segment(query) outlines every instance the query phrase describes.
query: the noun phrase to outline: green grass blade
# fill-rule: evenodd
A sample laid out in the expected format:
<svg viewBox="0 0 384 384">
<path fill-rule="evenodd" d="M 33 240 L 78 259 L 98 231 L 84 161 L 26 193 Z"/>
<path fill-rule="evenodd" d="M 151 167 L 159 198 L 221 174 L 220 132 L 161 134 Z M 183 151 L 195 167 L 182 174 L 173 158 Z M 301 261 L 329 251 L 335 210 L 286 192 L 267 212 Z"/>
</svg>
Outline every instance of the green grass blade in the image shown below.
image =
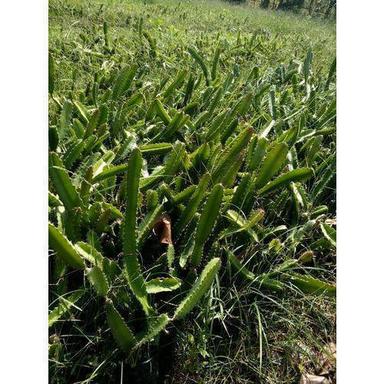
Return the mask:
<svg viewBox="0 0 384 384">
<path fill-rule="evenodd" d="M 233 252 L 230 251 L 227 253 L 228 259 L 231 265 L 239 275 L 248 280 L 252 281 L 256 278 L 255 277 L 254 273 L 248 270 L 233 253 Z"/>
<path fill-rule="evenodd" d="M 48 317 L 48 326 L 50 327 L 56 323 L 61 317 L 71 309 L 71 307 L 75 306 L 76 302 L 85 294 L 85 290 L 78 290 L 70 295 L 66 298 L 64 297 L 60 297 L 59 302 L 59 303 L 53 310 L 49 312 Z"/>
</svg>

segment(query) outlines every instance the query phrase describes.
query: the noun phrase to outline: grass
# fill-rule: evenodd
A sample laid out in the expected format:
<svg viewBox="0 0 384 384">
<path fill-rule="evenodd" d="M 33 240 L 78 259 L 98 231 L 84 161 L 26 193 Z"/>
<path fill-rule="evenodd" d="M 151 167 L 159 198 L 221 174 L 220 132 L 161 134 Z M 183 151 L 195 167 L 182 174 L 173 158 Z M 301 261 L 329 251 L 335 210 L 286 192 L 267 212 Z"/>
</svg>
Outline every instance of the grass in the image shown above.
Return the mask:
<svg viewBox="0 0 384 384">
<path fill-rule="evenodd" d="M 297 383 L 302 373 L 325 374 L 331 382 L 335 382 L 334 362 L 327 352 L 327 346 L 335 340 L 335 299 L 324 294 L 309 293 L 293 282 L 294 274 L 310 276 L 333 285 L 336 277 L 333 231 L 336 216 L 335 197 L 335 110 L 335 75 L 328 75 L 335 56 L 335 24 L 218 1 L 49 0 L 49 48 L 54 67 L 54 88 L 49 100 L 50 133 L 57 132 L 59 142 L 51 145 L 50 220 L 73 244 L 90 243 L 113 266 L 102 270 L 107 279 L 107 288 L 96 284 L 82 270 L 65 266 L 66 262 L 95 267 L 88 261 L 60 260 L 58 246 L 50 246 L 50 377 L 52 383 L 161 383 Z M 213 236 L 203 241 L 203 264 L 197 268 L 199 274 L 208 257 L 220 255 L 222 267 L 192 312 L 185 320 L 174 319 L 136 353 L 123 353 L 113 338 L 104 313 L 105 297 L 113 300 L 117 309 L 137 337 L 141 337 L 144 323 L 153 324 L 137 299 L 140 289 L 133 278 L 115 277 L 111 269 L 124 267 L 120 226 L 129 204 L 138 204 L 138 210 L 129 214 L 141 222 L 165 198 L 174 236 L 177 232 L 174 226 L 183 211 L 183 206 L 173 207 L 171 201 L 181 190 L 198 184 L 206 169 L 226 186 L 216 226 L 207 231 Z M 256 194 L 251 206 L 229 206 L 246 221 L 261 207 L 266 216 L 250 228 L 228 216 L 228 203 L 246 175 L 259 177 L 260 166 L 254 173 L 244 155 L 252 152 L 250 142 L 230 158 L 232 165 L 241 153 L 241 164 L 232 181 L 216 170 L 224 153 L 246 131 L 258 136 L 258 144 L 263 131 L 271 148 L 284 141 L 293 147 L 281 164 L 285 171 L 306 167 L 314 170 L 314 177 L 289 184 L 266 196 Z M 141 148 L 144 160 L 140 182 L 148 180 L 144 175 L 163 165 L 163 154 L 154 156 L 143 151 L 143 145 L 156 141 L 157 135 L 170 126 L 158 111 L 151 117 L 152 103 L 156 95 L 172 119 L 180 110 L 193 121 L 166 137 L 171 149 L 180 144 L 186 154 L 182 166 L 149 189 L 160 198 L 150 205 L 150 196 L 144 192 L 134 201 L 124 198 L 124 180 L 120 175 L 100 181 L 87 177 L 87 169 L 129 165 L 128 178 L 136 171 L 132 151 L 135 143 Z M 236 116 L 236 126 L 227 138 L 218 143 L 213 139 L 212 154 L 188 167 L 196 149 L 202 147 L 212 121 L 249 94 L 253 95 L 251 104 Z M 173 266 L 166 272 L 179 274 L 183 284 L 172 292 L 162 293 L 149 302 L 156 312 L 172 313 L 185 294 L 187 285 L 196 281 L 196 272 Z M 165 249 L 148 230 L 139 259 L 146 279 L 160 276 Z M 75 157 L 75 146 L 84 144 L 81 125 L 88 129 L 91 119 L 83 116 L 95 113 L 104 104 L 109 112 L 104 124 L 96 125 L 95 134 L 102 142 Z M 131 87 L 113 100 L 110 95 L 122 68 L 138 66 Z M 164 91 L 183 69 L 197 84 L 189 101 L 185 104 L 187 75 L 182 86 L 168 94 Z M 209 79 L 214 92 L 221 86 L 227 89 L 218 106 L 197 131 L 192 128 L 211 106 L 213 95 L 206 83 Z M 141 104 L 134 106 L 122 120 L 121 108 L 129 96 L 143 95 Z M 263 287 L 259 279 L 269 273 L 281 287 L 277 292 Z M 239 272 L 230 262 L 227 252 L 233 252 L 249 271 L 244 275 L 244 267 Z M 186 232 L 193 238 L 196 232 L 188 232 L 196 223 L 205 206 L 200 202 L 197 212 Z M 217 77 L 213 80 L 213 64 L 219 42 L 222 48 L 217 67 Z M 185 254 L 184 243 L 178 240 L 175 244 L 175 260 Z M 306 251 L 312 251 L 316 257 L 302 263 L 300 257 Z M 197 103 L 197 110 L 186 111 L 190 101 Z M 277 269 L 293 260 L 294 266 L 282 270 Z M 193 46 L 203 64 L 190 53 Z M 204 63 L 208 68 L 208 79 L 203 75 Z M 295 137 L 288 136 L 299 126 L 300 130 Z M 127 189 L 135 182 L 133 175 Z M 72 184 L 75 192 L 68 194 Z M 77 193 L 82 203 L 76 202 Z"/>
<path fill-rule="evenodd" d="M 93 75 L 100 68 L 94 64 L 104 65 L 108 71 L 121 63 L 133 62 L 142 52 L 141 42 L 136 39 L 139 19 L 143 18 L 144 28 L 148 29 L 156 40 L 158 49 L 161 55 L 161 64 L 147 59 L 143 64 L 152 81 L 177 71 L 184 61 L 189 64 L 189 56 L 185 51 L 187 47 L 193 44 L 199 44 L 208 57 L 213 53 L 208 47 L 217 43 L 218 37 L 225 39 L 232 48 L 230 64 L 236 63 L 243 69 L 247 69 L 257 64 L 264 70 L 295 59 L 301 60 L 310 46 L 314 53 L 314 70 L 319 75 L 327 70 L 335 55 L 335 24 L 308 19 L 289 14 L 265 11 L 247 6 L 233 6 L 221 1 L 186 1 L 180 2 L 167 0 L 163 1 L 95 1 L 90 2 L 75 0 L 61 1 L 51 0 L 49 11 L 50 24 L 49 41 L 50 49 L 58 60 L 58 69 L 62 74 L 58 80 L 58 88 L 65 93 L 72 89 L 72 76 L 75 71 L 77 91 L 83 89 L 88 82 L 93 80 Z M 111 40 L 117 39 L 120 51 L 118 56 L 110 61 L 94 60 L 91 46 L 96 47 L 102 43 L 104 20 L 109 24 L 109 32 Z M 255 31 L 264 34 L 269 38 L 262 42 L 266 46 L 255 56 L 249 57 L 237 55 L 235 44 L 240 32 L 240 39 L 250 38 Z"/>
</svg>

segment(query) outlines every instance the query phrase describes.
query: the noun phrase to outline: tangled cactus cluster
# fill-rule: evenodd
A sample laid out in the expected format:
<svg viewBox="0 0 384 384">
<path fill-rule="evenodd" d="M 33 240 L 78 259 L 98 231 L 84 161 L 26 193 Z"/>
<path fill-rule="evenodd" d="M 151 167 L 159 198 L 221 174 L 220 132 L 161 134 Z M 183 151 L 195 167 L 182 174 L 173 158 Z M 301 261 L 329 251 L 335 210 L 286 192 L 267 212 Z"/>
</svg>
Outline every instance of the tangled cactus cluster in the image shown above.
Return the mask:
<svg viewBox="0 0 384 384">
<path fill-rule="evenodd" d="M 49 127 L 49 237 L 52 304 L 49 315 L 49 324 L 52 329 L 73 311 L 81 309 L 81 303 L 96 295 L 101 309 L 97 323 L 104 338 L 112 335 L 116 343 L 127 356 L 134 356 L 144 345 L 158 342 L 160 334 L 193 311 L 217 278 L 225 274 L 239 283 L 248 282 L 267 292 L 282 292 L 289 286 L 310 294 L 335 295 L 335 286 L 310 274 L 300 266 L 312 262 L 313 252 L 333 250 L 335 246 L 335 230 L 326 219 L 333 196 L 335 161 L 335 62 L 325 79 L 315 77 L 311 69 L 313 57 L 311 49 L 302 60 L 279 66 L 272 72 L 261 73 L 257 65 L 244 74 L 236 64 L 230 68 L 224 64 L 225 42 L 219 41 L 210 60 L 205 59 L 197 47 L 188 47 L 190 69 L 182 69 L 172 78 L 164 77 L 153 90 L 146 82 L 146 75 L 137 64 L 123 66 L 117 71 L 95 77 L 94 82 L 77 98 L 62 98 L 55 94 L 55 59 L 50 55 L 50 96 L 59 111 L 59 118 Z M 265 266 L 265 257 L 247 259 L 244 255 L 250 249 L 261 254 L 282 254 L 281 264 Z M 138 33 L 147 43 L 152 58 L 158 55 L 155 39 L 138 23 Z M 257 34 L 240 43 L 249 49 L 263 41 Z M 107 27 L 105 23 L 105 51 L 111 50 Z"/>
</svg>

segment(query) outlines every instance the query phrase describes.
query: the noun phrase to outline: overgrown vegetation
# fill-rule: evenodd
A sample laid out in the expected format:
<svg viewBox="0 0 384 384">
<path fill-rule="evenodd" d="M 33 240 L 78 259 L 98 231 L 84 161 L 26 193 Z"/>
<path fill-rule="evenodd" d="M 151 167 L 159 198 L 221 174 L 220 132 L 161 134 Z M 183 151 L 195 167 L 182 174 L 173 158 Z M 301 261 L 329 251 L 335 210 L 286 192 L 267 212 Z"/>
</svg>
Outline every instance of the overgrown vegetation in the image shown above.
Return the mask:
<svg viewBox="0 0 384 384">
<path fill-rule="evenodd" d="M 228 0 L 230 1 L 240 3 L 250 3 L 248 4 L 259 6 L 264 9 L 268 9 L 280 11 L 288 11 L 316 17 L 327 18 L 325 19 L 331 18 L 336 19 L 336 0 L 247 0 Z"/>
<path fill-rule="evenodd" d="M 287 15 L 273 14 L 252 8 L 230 6 L 220 2 L 50 0 L 49 109 L 49 177 L 50 375 L 52 383 L 100 383 L 123 382 L 150 383 L 297 383 L 302 372 L 321 373 L 333 381 L 333 366 L 324 368 L 324 355 L 328 359 L 327 345 L 335 340 L 335 117 L 336 113 L 335 90 L 334 26 Z"/>
</svg>

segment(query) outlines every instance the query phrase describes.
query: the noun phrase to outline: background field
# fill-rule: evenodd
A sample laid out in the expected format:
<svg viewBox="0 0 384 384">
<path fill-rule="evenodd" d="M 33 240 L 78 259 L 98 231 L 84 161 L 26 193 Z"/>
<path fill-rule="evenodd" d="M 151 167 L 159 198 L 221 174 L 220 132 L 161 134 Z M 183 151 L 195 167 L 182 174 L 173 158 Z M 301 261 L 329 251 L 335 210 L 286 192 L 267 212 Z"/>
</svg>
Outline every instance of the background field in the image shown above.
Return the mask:
<svg viewBox="0 0 384 384">
<path fill-rule="evenodd" d="M 50 25 L 49 38 L 50 50 L 58 61 L 57 67 L 60 74 L 57 87 L 60 91 L 68 93 L 72 87 L 74 72 L 76 77 L 76 91 L 84 89 L 87 83 L 93 80 L 93 74 L 100 69 L 93 62 L 100 64 L 106 60 L 95 60 L 95 54 L 103 43 L 103 22 L 108 21 L 111 40 L 118 39 L 119 53 L 103 65 L 112 67 L 133 62 L 142 63 L 152 81 L 175 72 L 181 67 L 191 65 L 190 58 L 185 48 L 195 43 L 201 47 L 204 55 L 208 61 L 213 54 L 212 46 L 216 46 L 218 38 L 225 39 L 229 45 L 226 56 L 225 66 L 229 68 L 235 63 L 241 66 L 242 72 L 258 64 L 262 70 L 275 68 L 281 63 L 288 63 L 295 58 L 300 60 L 304 58 L 309 47 L 314 51 L 314 72 L 325 76 L 335 55 L 335 24 L 329 21 L 313 20 L 281 12 L 271 12 L 248 6 L 232 6 L 222 1 L 147 1 L 147 3 L 139 1 L 94 1 L 90 2 L 73 0 L 63 1 L 51 0 L 49 15 Z M 137 24 L 140 17 L 144 19 L 144 28 L 151 32 L 156 40 L 161 60 L 155 61 L 144 55 L 142 43 L 137 37 Z M 250 39 L 255 32 L 264 33 L 269 37 L 263 41 L 262 47 L 247 56 L 236 46 L 239 32 L 241 40 Z"/>
<path fill-rule="evenodd" d="M 272 142 L 297 126 L 301 129 L 293 146 L 299 167 L 313 167 L 315 177 L 299 185 L 299 192 L 293 187 L 260 200 L 255 207 L 266 210 L 266 222 L 259 235 L 285 224 L 285 230 L 262 240 L 256 246 L 247 239 L 241 251 L 244 262 L 255 275 L 270 272 L 287 261 L 298 260 L 305 251 L 312 251 L 310 260 L 294 267 L 296 272 L 310 275 L 333 285 L 336 277 L 334 232 L 336 214 L 335 197 L 335 77 L 333 67 L 335 56 L 335 23 L 285 13 L 265 11 L 255 7 L 230 5 L 220 1 L 121 1 L 49 0 L 49 50 L 54 66 L 54 86 L 49 102 L 50 126 L 59 132 L 58 156 L 64 158 L 70 146 L 74 119 L 79 118 L 79 110 L 72 108 L 69 115 L 63 106 L 79 100 L 91 113 L 113 84 L 122 67 L 138 65 L 134 88 L 144 95 L 143 105 L 130 113 L 122 125 L 126 131 L 138 133 L 138 144 L 146 143 L 148 124 L 146 114 L 151 105 L 151 97 L 162 93 L 183 69 L 198 80 L 192 99 L 200 106 L 212 98 L 200 66 L 187 49 L 193 46 L 211 70 L 218 44 L 222 47 L 215 80 L 211 78 L 211 87 L 222 86 L 230 75 L 232 80 L 219 105 L 206 124 L 251 92 L 253 99 L 249 109 L 237 117 L 240 128 L 251 127 L 258 135 L 274 121 L 278 123 L 268 136 Z M 171 328 L 172 348 L 162 351 L 147 345 L 137 358 L 135 368 L 130 368 L 124 353 L 118 350 L 100 310 L 101 303 L 86 280 L 71 280 L 71 271 L 50 266 L 50 311 L 64 297 L 81 287 L 88 293 L 50 326 L 50 374 L 52 383 L 103 383 L 126 382 L 155 383 L 165 379 L 174 383 L 298 383 L 303 372 L 323 374 L 333 383 L 335 367 L 330 349 L 335 340 L 335 299 L 324 294 L 305 293 L 284 281 L 285 271 L 281 271 L 285 289 L 277 293 L 229 275 L 230 267 L 223 261 L 222 272 L 190 316 Z M 184 83 L 172 97 L 162 99 L 170 114 L 187 107 L 183 103 L 186 91 Z M 74 164 L 67 168 L 75 187 L 80 190 L 84 167 Z M 190 154 L 202 143 L 187 128 L 184 137 Z M 181 189 L 200 180 L 190 172 L 184 171 L 176 175 L 188 179 Z M 118 108 L 115 104 L 110 107 L 107 128 L 114 127 Z M 115 204 L 115 195 L 112 191 L 99 189 L 108 203 Z M 108 149 L 118 145 L 125 136 L 117 136 L 103 144 Z M 51 221 L 62 215 L 53 203 L 50 211 Z M 247 169 L 240 169 L 238 176 L 229 189 L 237 186 Z M 204 112 L 201 107 L 190 117 L 195 124 Z M 238 246 L 243 240 L 233 237 L 227 241 Z M 177 182 L 168 181 L 172 191 L 177 192 Z M 154 117 L 152 124 L 156 129 L 163 123 Z M 107 150 L 102 146 L 94 155 L 102 154 Z M 233 143 L 223 140 L 223 150 Z M 149 162 L 149 170 L 159 164 Z M 117 207 L 124 213 L 123 203 Z M 50 192 L 61 194 L 52 187 Z"/>
</svg>

